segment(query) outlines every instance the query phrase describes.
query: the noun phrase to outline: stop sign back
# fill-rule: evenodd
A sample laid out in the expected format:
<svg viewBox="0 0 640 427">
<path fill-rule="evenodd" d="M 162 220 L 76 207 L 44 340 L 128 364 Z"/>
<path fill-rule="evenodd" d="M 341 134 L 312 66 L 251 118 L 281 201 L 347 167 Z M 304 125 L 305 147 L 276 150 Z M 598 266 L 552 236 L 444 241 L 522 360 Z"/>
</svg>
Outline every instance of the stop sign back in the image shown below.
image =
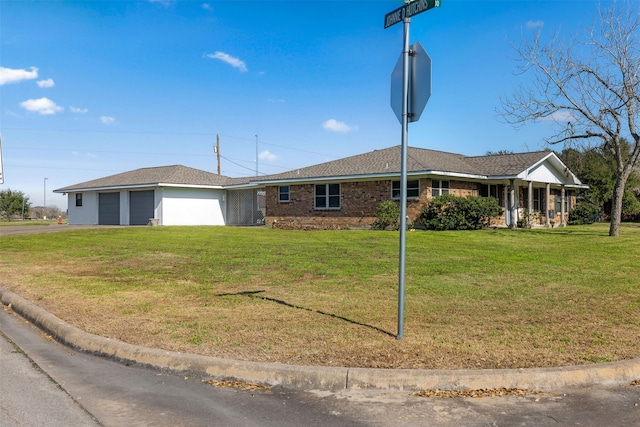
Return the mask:
<svg viewBox="0 0 640 427">
<path fill-rule="evenodd" d="M 409 102 L 408 106 L 409 122 L 413 122 L 418 121 L 431 95 L 431 59 L 421 44 L 418 42 L 409 47 L 412 53 L 409 57 L 409 85 L 408 92 Z M 402 122 L 402 88 L 403 66 L 403 57 L 402 53 L 396 64 L 391 76 L 391 106 L 401 124 Z"/>
</svg>

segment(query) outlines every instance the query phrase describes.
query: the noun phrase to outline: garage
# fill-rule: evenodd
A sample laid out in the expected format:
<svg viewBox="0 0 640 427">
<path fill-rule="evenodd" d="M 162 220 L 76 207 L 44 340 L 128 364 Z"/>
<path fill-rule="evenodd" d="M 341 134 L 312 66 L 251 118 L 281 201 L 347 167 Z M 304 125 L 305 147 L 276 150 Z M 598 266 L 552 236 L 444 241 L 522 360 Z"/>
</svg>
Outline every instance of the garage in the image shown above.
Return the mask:
<svg viewBox="0 0 640 427">
<path fill-rule="evenodd" d="M 154 190 L 147 190 L 145 191 L 133 191 L 129 192 L 129 210 L 130 218 L 129 225 L 147 225 L 150 218 L 154 218 Z"/>
<path fill-rule="evenodd" d="M 111 192 L 109 193 L 99 193 L 98 224 L 101 225 L 120 225 L 120 192 Z"/>
</svg>

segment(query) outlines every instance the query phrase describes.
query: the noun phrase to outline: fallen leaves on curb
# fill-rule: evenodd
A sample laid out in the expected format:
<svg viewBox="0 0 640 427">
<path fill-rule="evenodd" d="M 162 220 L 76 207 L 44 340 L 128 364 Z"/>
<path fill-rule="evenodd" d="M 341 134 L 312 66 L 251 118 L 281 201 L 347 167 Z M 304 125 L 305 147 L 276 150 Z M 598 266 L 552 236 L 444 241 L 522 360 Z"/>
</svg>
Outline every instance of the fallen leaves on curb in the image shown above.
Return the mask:
<svg viewBox="0 0 640 427">
<path fill-rule="evenodd" d="M 470 397 L 475 398 L 490 397 L 513 396 L 537 395 L 542 394 L 542 392 L 530 390 L 513 388 L 497 388 L 493 389 L 461 390 L 444 390 L 434 389 L 420 390 L 412 394 L 415 396 L 429 398 L 451 398 Z"/>
<path fill-rule="evenodd" d="M 240 390 L 249 391 L 264 391 L 269 390 L 268 386 L 252 383 L 237 381 L 213 380 L 203 380 L 203 382 L 209 384 L 213 387 L 228 387 Z"/>
<path fill-rule="evenodd" d="M 631 382 L 630 385 L 637 387 L 640 387 L 640 380 L 635 380 Z"/>
</svg>

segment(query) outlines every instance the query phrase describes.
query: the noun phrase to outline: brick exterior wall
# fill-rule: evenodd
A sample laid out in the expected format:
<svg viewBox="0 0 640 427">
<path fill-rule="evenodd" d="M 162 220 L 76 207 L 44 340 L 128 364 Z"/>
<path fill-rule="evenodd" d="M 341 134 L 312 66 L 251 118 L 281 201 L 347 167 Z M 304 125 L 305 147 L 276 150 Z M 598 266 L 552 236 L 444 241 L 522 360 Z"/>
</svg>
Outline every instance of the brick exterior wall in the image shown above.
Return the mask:
<svg viewBox="0 0 640 427">
<path fill-rule="evenodd" d="M 290 185 L 290 202 L 282 203 L 278 202 L 279 186 L 266 187 L 266 214 L 265 224 L 272 227 L 298 229 L 335 229 L 368 228 L 376 221 L 375 212 L 380 202 L 391 199 L 392 180 L 341 182 L 341 209 L 316 210 L 314 206 L 315 184 Z M 427 178 L 419 179 L 420 197 L 408 200 L 407 213 L 410 220 L 416 223 L 422 207 L 431 199 L 432 189 L 432 180 Z M 479 195 L 477 182 L 471 182 L 450 180 L 450 194 L 462 197 Z M 518 190 L 520 203 L 519 216 L 524 219 L 524 187 L 520 187 Z M 546 215 L 534 214 L 533 226 L 544 226 L 546 222 Z M 505 226 L 505 216 L 491 220 L 491 226 Z M 559 211 L 550 221 L 553 227 L 561 224 Z M 576 200 L 575 192 L 571 192 L 569 199 L 569 210 L 575 206 Z M 550 197 L 551 210 L 555 209 L 555 195 L 552 190 Z M 503 197 L 506 201 L 506 191 L 509 187 L 505 185 Z M 568 220 L 568 210 L 565 216 L 565 225 Z"/>
<path fill-rule="evenodd" d="M 341 182 L 341 209 L 316 210 L 314 206 L 315 184 L 289 185 L 289 192 L 290 202 L 278 202 L 279 186 L 266 186 L 266 225 L 281 228 L 304 229 L 333 229 L 368 228 L 376 221 L 375 212 L 381 202 L 391 199 L 392 180 L 380 180 L 376 181 Z M 408 199 L 407 214 L 411 221 L 416 222 L 421 209 L 431 198 L 431 179 L 424 178 L 419 180 L 420 196 L 416 199 Z M 456 181 L 450 181 L 450 193 L 457 196 L 478 195 L 476 183 Z"/>
</svg>

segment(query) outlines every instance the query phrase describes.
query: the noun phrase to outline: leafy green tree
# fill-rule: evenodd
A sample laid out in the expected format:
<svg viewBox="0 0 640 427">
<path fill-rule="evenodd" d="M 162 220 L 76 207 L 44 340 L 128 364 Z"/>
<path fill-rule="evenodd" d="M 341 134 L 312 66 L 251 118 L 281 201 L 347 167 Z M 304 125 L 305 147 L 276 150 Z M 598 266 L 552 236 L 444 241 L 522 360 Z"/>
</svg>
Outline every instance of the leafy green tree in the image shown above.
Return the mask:
<svg viewBox="0 0 640 427">
<path fill-rule="evenodd" d="M 20 215 L 21 217 L 24 207 L 24 215 L 28 216 L 31 204 L 23 192 L 15 191 L 8 189 L 0 192 L 0 215 L 10 221 L 13 216 Z"/>
</svg>

